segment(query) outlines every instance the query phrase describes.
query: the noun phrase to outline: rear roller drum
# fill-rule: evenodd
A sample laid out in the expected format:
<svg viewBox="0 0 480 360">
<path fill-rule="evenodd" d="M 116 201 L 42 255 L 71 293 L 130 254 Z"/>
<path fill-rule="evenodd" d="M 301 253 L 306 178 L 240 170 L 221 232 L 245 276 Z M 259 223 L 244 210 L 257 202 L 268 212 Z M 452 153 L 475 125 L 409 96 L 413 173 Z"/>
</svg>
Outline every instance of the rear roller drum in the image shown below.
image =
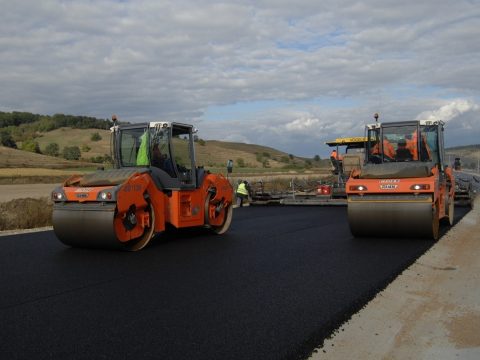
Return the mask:
<svg viewBox="0 0 480 360">
<path fill-rule="evenodd" d="M 153 208 L 150 204 L 146 209 L 136 209 L 133 207 L 125 214 L 121 216 L 116 215 L 115 222 L 115 226 L 116 236 L 124 245 L 123 249 L 129 251 L 137 251 L 143 249 L 150 241 L 154 235 L 154 225 L 155 221 Z"/>
<path fill-rule="evenodd" d="M 212 201 L 214 194 L 208 193 L 205 204 L 205 224 L 209 225 L 210 229 L 217 234 L 222 234 L 226 232 L 229 228 L 232 220 L 233 214 L 232 205 L 226 205 L 222 202 L 216 203 Z"/>
</svg>

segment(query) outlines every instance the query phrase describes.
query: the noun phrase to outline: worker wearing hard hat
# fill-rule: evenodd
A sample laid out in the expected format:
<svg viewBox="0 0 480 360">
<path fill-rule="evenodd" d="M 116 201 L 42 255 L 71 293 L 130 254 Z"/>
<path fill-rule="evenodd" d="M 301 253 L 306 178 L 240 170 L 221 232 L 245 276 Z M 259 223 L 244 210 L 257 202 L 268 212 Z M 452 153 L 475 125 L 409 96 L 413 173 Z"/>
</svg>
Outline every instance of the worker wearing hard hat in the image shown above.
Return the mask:
<svg viewBox="0 0 480 360">
<path fill-rule="evenodd" d="M 237 201 L 237 205 L 238 203 L 239 207 L 242 207 L 245 200 L 248 199 L 249 191 L 248 193 L 247 183 L 246 181 L 242 181 L 240 180 L 236 191 Z"/>
</svg>

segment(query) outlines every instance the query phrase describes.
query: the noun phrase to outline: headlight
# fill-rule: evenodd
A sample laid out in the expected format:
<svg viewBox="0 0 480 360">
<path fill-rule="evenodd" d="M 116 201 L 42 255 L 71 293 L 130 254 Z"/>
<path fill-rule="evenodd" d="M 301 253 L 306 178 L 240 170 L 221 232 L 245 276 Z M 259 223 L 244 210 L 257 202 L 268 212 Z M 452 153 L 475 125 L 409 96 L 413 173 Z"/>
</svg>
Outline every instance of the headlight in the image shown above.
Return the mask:
<svg viewBox="0 0 480 360">
<path fill-rule="evenodd" d="M 428 190 L 430 189 L 430 185 L 428 184 L 415 184 L 410 187 L 411 190 Z"/>
<path fill-rule="evenodd" d="M 112 199 L 112 195 L 111 192 L 102 192 L 100 195 L 101 199 L 104 200 L 110 200 Z"/>
<path fill-rule="evenodd" d="M 64 195 L 60 192 L 52 192 L 52 200 L 57 201 L 63 200 L 64 199 Z"/>
<path fill-rule="evenodd" d="M 349 187 L 350 191 L 366 191 L 367 189 L 367 187 L 363 185 L 353 185 Z"/>
</svg>

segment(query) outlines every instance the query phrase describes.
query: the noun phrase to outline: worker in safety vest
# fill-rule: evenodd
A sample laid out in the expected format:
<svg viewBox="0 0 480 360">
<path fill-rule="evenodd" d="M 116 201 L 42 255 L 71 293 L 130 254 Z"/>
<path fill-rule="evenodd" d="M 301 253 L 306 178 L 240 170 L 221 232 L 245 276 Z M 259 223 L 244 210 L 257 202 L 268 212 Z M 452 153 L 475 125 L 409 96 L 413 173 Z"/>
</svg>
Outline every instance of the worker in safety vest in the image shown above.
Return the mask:
<svg viewBox="0 0 480 360">
<path fill-rule="evenodd" d="M 237 200 L 237 205 L 238 203 L 239 207 L 242 207 L 245 200 L 248 199 L 249 192 L 248 191 L 247 186 L 247 182 L 245 181 L 241 181 L 240 179 L 236 192 Z"/>
<path fill-rule="evenodd" d="M 340 161 L 343 160 L 343 156 L 342 155 L 337 153 L 336 149 L 333 149 L 333 150 L 330 155 L 330 158 L 333 159 Z"/>
<path fill-rule="evenodd" d="M 394 159 L 395 155 L 395 150 L 393 146 L 388 140 L 389 139 L 384 138 L 383 143 L 383 150 L 384 156 L 390 158 L 390 159 Z M 371 154 L 380 154 L 380 152 L 379 143 L 377 142 L 374 146 L 371 151 Z"/>
<path fill-rule="evenodd" d="M 409 148 L 407 147 L 407 143 L 406 139 L 400 139 L 397 144 L 396 157 L 396 161 L 408 161 L 413 160 L 413 154 Z"/>
<path fill-rule="evenodd" d="M 418 156 L 417 139 L 417 131 L 415 130 L 412 134 L 411 136 L 407 136 L 406 139 L 406 148 L 411 152 L 413 159 L 414 160 L 418 160 Z"/>
<path fill-rule="evenodd" d="M 136 165 L 139 166 L 148 166 L 149 164 L 148 151 L 148 144 L 149 140 L 147 131 L 141 136 L 140 137 L 140 141 L 141 141 L 137 155 L 136 161 Z"/>
<path fill-rule="evenodd" d="M 417 131 L 415 130 L 411 136 L 411 138 L 407 140 L 407 148 L 409 149 L 412 154 L 413 158 L 413 160 L 419 160 L 417 143 L 418 139 Z M 422 161 L 429 160 L 431 160 L 432 157 L 431 152 L 426 140 L 425 135 L 422 135 L 421 141 Z"/>
</svg>

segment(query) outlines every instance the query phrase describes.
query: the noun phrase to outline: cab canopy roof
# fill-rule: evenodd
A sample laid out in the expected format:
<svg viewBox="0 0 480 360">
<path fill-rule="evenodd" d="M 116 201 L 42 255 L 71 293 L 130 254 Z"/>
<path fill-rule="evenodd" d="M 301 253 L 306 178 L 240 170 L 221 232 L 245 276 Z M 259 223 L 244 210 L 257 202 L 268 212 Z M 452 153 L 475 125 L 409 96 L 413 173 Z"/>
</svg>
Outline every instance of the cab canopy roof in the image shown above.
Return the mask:
<svg viewBox="0 0 480 360">
<path fill-rule="evenodd" d="M 112 131 L 120 129 L 132 129 L 145 127 L 152 128 L 161 128 L 165 129 L 170 128 L 185 129 L 187 130 L 192 129 L 192 132 L 195 133 L 198 131 L 193 125 L 175 122 L 155 121 L 156 122 L 140 123 L 129 123 L 127 124 L 115 125 L 109 129 Z"/>
<path fill-rule="evenodd" d="M 385 127 L 406 126 L 415 126 L 418 124 L 421 126 L 427 126 L 436 125 L 443 126 L 444 122 L 440 120 L 410 120 L 412 121 L 390 122 L 385 122 L 381 123 L 381 122 L 369 124 L 367 126 L 368 129 L 377 129 L 383 126 Z"/>
<path fill-rule="evenodd" d="M 325 144 L 331 147 L 342 146 L 347 146 L 351 148 L 357 147 L 362 148 L 367 140 L 367 138 L 365 137 L 346 137 L 342 138 L 338 138 L 332 141 L 327 141 Z"/>
</svg>

